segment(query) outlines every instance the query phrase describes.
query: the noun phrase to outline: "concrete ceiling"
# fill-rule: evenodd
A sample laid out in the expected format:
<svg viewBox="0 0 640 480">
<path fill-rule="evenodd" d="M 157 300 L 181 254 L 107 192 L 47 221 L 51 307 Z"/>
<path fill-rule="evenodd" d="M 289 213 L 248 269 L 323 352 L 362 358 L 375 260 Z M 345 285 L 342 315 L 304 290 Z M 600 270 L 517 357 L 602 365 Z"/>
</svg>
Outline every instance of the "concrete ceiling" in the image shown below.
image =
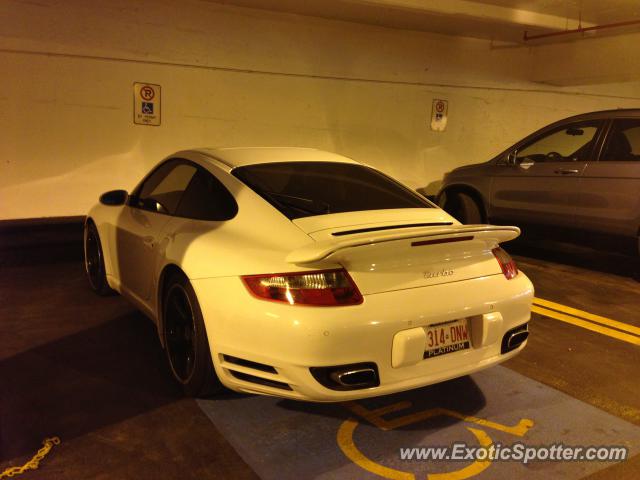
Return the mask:
<svg viewBox="0 0 640 480">
<path fill-rule="evenodd" d="M 531 35 L 548 33 L 583 27 L 640 19 L 640 1 L 636 0 L 302 0 L 209 0 L 217 3 L 284 12 L 398 28 L 480 38 L 512 43 L 525 43 L 523 37 L 525 30 Z M 597 31 L 597 36 L 640 31 L 640 23 L 632 26 Z M 580 39 L 582 35 L 575 34 L 536 40 L 536 44 L 568 41 Z"/>
<path fill-rule="evenodd" d="M 577 19 L 581 16 L 583 21 L 591 22 L 597 24 L 608 24 L 635 18 L 640 20 L 640 3 L 636 0 L 473 0 L 477 3 L 495 5 L 503 7 Z"/>
</svg>

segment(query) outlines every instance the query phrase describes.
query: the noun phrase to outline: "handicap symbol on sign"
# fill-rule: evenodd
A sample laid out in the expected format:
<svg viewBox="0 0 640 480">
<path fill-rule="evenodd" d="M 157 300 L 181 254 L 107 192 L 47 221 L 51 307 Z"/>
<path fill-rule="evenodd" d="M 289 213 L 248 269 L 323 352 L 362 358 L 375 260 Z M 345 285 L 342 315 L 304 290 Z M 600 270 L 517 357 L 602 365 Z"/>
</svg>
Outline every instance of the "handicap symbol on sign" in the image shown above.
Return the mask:
<svg viewBox="0 0 640 480">
<path fill-rule="evenodd" d="M 154 104 L 149 102 L 142 102 L 142 113 L 145 114 L 153 114 L 154 112 Z"/>
<path fill-rule="evenodd" d="M 441 408 L 429 409 L 386 420 L 383 416 L 391 413 L 409 409 L 413 404 L 409 401 L 403 401 L 373 410 L 369 410 L 355 402 L 348 402 L 344 404 L 351 412 L 384 431 L 388 431 L 439 416 L 447 416 L 482 427 L 500 431 L 520 437 L 524 436 L 535 423 L 529 419 L 522 419 L 516 424 L 511 426 L 468 415 L 452 410 Z M 355 429 L 360 424 L 356 418 L 349 418 L 342 423 L 338 430 L 337 439 L 338 444 L 343 453 L 357 465 L 371 473 L 388 479 L 415 480 L 414 473 L 399 470 L 384 466 L 370 459 L 361 452 L 355 444 L 353 437 Z M 478 460 L 458 470 L 444 473 L 433 473 L 427 475 L 427 480 L 463 480 L 479 474 L 491 465 L 491 459 Z M 484 429 L 467 427 L 468 431 L 472 433 L 481 447 L 488 448 L 493 445 L 493 441 Z"/>
</svg>

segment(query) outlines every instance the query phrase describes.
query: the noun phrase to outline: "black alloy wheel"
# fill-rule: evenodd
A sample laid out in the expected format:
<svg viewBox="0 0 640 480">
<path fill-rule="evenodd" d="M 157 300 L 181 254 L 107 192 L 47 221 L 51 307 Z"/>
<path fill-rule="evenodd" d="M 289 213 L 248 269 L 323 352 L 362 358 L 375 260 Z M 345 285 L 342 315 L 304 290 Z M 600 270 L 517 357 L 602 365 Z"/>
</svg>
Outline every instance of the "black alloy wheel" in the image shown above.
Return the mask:
<svg viewBox="0 0 640 480">
<path fill-rule="evenodd" d="M 91 289 L 100 295 L 108 295 L 114 292 L 109 286 L 107 281 L 101 244 L 97 229 L 92 222 L 86 222 L 84 230 L 84 260 L 85 270 Z"/>
<path fill-rule="evenodd" d="M 202 314 L 195 292 L 188 279 L 185 275 L 179 272 L 173 272 L 165 284 L 162 305 L 162 329 L 165 349 L 172 374 L 187 396 L 194 397 L 205 397 L 216 393 L 223 389 L 214 369 L 210 348 Z"/>
<path fill-rule="evenodd" d="M 172 370 L 177 380 L 184 384 L 191 378 L 194 368 L 196 355 L 194 314 L 187 294 L 182 285 L 175 283 L 170 288 L 167 293 L 164 319 L 166 348 Z"/>
</svg>

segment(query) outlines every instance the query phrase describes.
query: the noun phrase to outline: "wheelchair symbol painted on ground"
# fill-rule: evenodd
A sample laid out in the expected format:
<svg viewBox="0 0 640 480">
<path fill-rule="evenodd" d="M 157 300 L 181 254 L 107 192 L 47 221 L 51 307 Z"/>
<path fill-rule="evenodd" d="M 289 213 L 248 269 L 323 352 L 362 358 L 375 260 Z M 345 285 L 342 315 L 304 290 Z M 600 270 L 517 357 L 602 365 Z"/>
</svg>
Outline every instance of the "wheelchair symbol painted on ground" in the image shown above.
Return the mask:
<svg viewBox="0 0 640 480">
<path fill-rule="evenodd" d="M 485 429 L 495 430 L 522 438 L 535 423 L 529 419 L 521 419 L 516 425 L 510 426 L 463 414 L 456 411 L 442 408 L 435 408 L 412 413 L 399 417 L 387 420 L 383 416 L 396 412 L 409 409 L 413 404 L 409 401 L 403 401 L 372 410 L 367 409 L 358 403 L 350 402 L 343 404 L 354 414 L 382 430 L 387 431 L 406 426 L 440 416 L 447 416 L 484 428 L 465 427 L 475 438 L 481 447 L 488 448 L 494 443 Z M 355 444 L 353 436 L 356 429 L 359 424 L 359 420 L 353 417 L 346 420 L 340 425 L 337 436 L 338 445 L 344 454 L 357 465 L 367 471 L 381 477 L 393 480 L 416 480 L 416 475 L 410 472 L 399 470 L 385 466 L 372 460 L 362 453 Z M 460 469 L 443 473 L 427 473 L 427 480 L 463 480 L 481 473 L 491 465 L 491 459 L 478 460 Z"/>
</svg>

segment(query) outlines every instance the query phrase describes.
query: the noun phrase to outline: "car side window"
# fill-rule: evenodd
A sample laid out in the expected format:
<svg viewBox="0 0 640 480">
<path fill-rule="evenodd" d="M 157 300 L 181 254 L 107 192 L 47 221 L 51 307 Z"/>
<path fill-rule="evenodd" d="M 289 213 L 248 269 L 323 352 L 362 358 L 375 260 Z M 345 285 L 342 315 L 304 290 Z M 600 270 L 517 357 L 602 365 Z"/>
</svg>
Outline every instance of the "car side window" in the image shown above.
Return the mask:
<svg viewBox="0 0 640 480">
<path fill-rule="evenodd" d="M 590 160 L 591 155 L 598 130 L 602 126 L 602 121 L 587 121 L 563 125 L 552 130 L 544 133 L 519 149 L 517 153 L 517 161 L 549 162 L 570 162 Z"/>
<path fill-rule="evenodd" d="M 195 166 L 177 161 L 169 161 L 161 166 L 153 173 L 145 181 L 136 197 L 134 206 L 146 210 L 160 213 L 173 215 L 176 211 L 182 196 L 197 170 Z"/>
<path fill-rule="evenodd" d="M 600 161 L 640 161 L 640 119 L 616 119 L 613 123 L 602 155 Z"/>
<path fill-rule="evenodd" d="M 199 168 L 191 180 L 178 206 L 176 213 L 177 216 L 202 220 L 217 221 L 224 221 L 235 217 L 238 211 L 238 207 L 237 203 L 232 195 L 220 181 L 212 174 L 204 170 Z"/>
</svg>

